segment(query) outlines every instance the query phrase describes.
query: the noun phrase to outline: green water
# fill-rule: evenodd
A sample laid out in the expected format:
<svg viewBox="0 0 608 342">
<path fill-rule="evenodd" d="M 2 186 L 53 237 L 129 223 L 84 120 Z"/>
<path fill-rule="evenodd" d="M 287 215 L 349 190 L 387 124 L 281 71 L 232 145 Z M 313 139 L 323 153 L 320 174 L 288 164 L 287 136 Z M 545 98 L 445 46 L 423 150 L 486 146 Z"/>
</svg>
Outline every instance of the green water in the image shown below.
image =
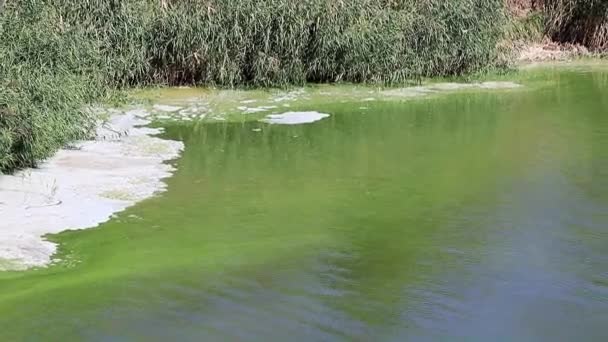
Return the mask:
<svg viewBox="0 0 608 342">
<path fill-rule="evenodd" d="M 169 191 L 139 204 L 96 229 L 63 233 L 50 239 L 59 242 L 62 262 L 48 269 L 0 274 L 0 340 L 181 341 L 224 340 L 294 341 L 403 340 L 606 341 L 608 335 L 608 70 L 604 66 L 529 71 L 511 77 L 526 86 L 517 91 L 470 91 L 408 101 L 390 100 L 362 102 L 356 99 L 299 101 L 291 110 L 314 110 L 331 114 L 330 118 L 312 124 L 293 126 L 271 126 L 257 122 L 166 123 L 166 137 L 184 141 L 186 147 L 174 176 L 167 180 Z"/>
</svg>

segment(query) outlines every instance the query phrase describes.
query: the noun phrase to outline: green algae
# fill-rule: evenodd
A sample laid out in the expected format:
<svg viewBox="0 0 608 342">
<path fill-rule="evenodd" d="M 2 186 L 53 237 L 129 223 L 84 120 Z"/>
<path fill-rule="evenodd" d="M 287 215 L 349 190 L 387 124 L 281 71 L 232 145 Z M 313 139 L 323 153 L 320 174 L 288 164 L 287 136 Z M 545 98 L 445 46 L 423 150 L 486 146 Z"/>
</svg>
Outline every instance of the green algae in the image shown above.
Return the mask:
<svg viewBox="0 0 608 342">
<path fill-rule="evenodd" d="M 470 89 L 409 100 L 366 99 L 373 88 L 313 86 L 295 96 L 288 110 L 318 110 L 332 117 L 310 125 L 278 127 L 257 122 L 266 113 L 238 114 L 243 101 L 256 100 L 255 106 L 267 106 L 280 91 L 163 90 L 151 96 L 151 103 L 183 106 L 185 100 L 219 104 L 213 110 L 228 121 L 163 122 L 166 137 L 184 141 L 186 148 L 165 193 L 134 206 L 97 229 L 62 233 L 48 238 L 60 244 L 59 261 L 47 269 L 0 273 L 0 337 L 7 339 L 93 340 L 238 339 L 280 340 L 289 337 L 296 340 L 387 339 L 450 339 L 487 339 L 492 335 L 483 326 L 501 326 L 508 339 L 549 339 L 553 337 L 602 338 L 606 306 L 602 299 L 607 236 L 604 231 L 608 203 L 606 139 L 606 101 L 600 97 L 606 90 L 608 73 L 573 70 L 544 70 L 509 76 L 524 89 L 487 91 Z M 527 312 L 544 312 L 525 322 L 508 319 Z M 597 316 L 581 314 L 593 309 Z"/>
<path fill-rule="evenodd" d="M 472 93 L 482 91 L 511 91 L 524 90 L 519 84 L 510 81 L 488 82 L 479 81 L 467 82 L 456 80 L 449 82 L 437 81 L 391 88 L 360 85 L 311 85 L 304 87 L 285 89 L 253 90 L 231 90 L 200 88 L 152 88 L 135 91 L 131 94 L 133 105 L 137 108 L 141 107 L 150 112 L 150 118 L 158 122 L 177 121 L 212 122 L 241 122 L 256 121 L 270 115 L 291 111 L 304 111 L 313 109 L 317 106 L 330 105 L 336 103 L 348 103 L 353 106 L 357 103 L 362 106 L 369 102 L 382 102 L 405 101 L 438 97 L 456 93 Z M 179 109 L 169 112 L 158 109 L 158 103 Z"/>
</svg>

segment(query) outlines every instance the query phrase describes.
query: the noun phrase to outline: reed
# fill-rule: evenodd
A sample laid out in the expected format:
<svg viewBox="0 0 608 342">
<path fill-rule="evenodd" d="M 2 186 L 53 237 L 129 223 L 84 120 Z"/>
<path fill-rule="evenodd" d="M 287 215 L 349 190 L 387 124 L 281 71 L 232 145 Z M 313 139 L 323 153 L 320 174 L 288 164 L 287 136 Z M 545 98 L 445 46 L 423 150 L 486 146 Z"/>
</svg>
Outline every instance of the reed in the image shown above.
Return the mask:
<svg viewBox="0 0 608 342">
<path fill-rule="evenodd" d="M 549 34 L 554 40 L 565 43 L 583 44 L 593 50 L 598 51 L 608 51 L 608 1 L 602 0 L 545 0 L 544 4 L 547 15 L 547 27 Z"/>
</svg>

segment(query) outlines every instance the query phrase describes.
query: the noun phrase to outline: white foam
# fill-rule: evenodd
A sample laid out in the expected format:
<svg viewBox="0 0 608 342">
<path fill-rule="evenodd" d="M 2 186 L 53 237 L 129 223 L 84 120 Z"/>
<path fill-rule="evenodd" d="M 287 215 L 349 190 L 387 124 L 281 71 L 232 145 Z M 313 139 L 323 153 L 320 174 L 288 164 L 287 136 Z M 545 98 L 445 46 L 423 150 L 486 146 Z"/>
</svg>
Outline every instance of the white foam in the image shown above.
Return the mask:
<svg viewBox="0 0 608 342">
<path fill-rule="evenodd" d="M 391 89 L 383 91 L 381 93 L 388 96 L 401 97 L 418 97 L 425 96 L 440 92 L 445 92 L 472 89 L 511 89 L 520 88 L 522 85 L 512 82 L 508 82 L 495 81 L 491 82 L 461 83 L 448 82 L 432 84 L 425 86 L 420 86 L 401 88 Z"/>
<path fill-rule="evenodd" d="M 312 111 L 310 112 L 288 112 L 280 114 L 272 114 L 261 120 L 260 121 L 271 124 L 275 124 L 292 125 L 310 123 L 315 122 L 331 116 L 327 114 Z"/>
<path fill-rule="evenodd" d="M 263 112 L 278 108 L 277 106 L 268 106 L 252 107 L 240 106 L 236 108 L 241 111 L 245 114 L 250 114 Z"/>
<path fill-rule="evenodd" d="M 294 101 L 302 97 L 305 93 L 305 89 L 301 88 L 299 89 L 294 90 L 287 92 L 283 92 L 276 95 L 271 99 L 275 102 L 277 102 Z"/>
<path fill-rule="evenodd" d="M 166 112 L 175 112 L 181 109 L 182 109 L 182 107 L 167 105 L 160 105 L 158 104 L 153 106 L 154 109 L 159 111 Z"/>
<path fill-rule="evenodd" d="M 483 89 L 511 89 L 523 87 L 519 84 L 514 82 L 498 82 L 494 81 L 492 82 L 483 82 L 479 84 L 479 87 Z"/>
<path fill-rule="evenodd" d="M 61 150 L 38 168 L 21 171 L 13 175 L 0 175 L 0 270 L 12 269 L 16 270 L 48 265 L 57 246 L 41 237 L 47 234 L 60 232 L 65 230 L 90 228 L 108 220 L 114 214 L 166 188 L 162 180 L 170 175 L 174 168 L 164 162 L 177 157 L 184 146 L 181 142 L 166 140 L 151 136 L 162 130 L 136 126 L 149 123 L 144 117 L 148 114 L 142 110 L 134 110 L 126 113 L 113 111 L 110 122 L 99 127 L 97 140 L 75 143 L 75 149 Z"/>
</svg>

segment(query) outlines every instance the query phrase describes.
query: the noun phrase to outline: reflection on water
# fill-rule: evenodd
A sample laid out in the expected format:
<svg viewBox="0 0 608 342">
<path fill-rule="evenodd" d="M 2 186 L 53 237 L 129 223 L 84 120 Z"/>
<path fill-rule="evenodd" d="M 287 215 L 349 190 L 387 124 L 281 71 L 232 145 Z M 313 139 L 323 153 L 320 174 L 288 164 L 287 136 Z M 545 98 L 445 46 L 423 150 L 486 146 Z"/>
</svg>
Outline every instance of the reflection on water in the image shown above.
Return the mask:
<svg viewBox="0 0 608 342">
<path fill-rule="evenodd" d="M 0 291 L 14 291 L 20 295 L 0 297 L 1 333 L 14 338 L 74 338 L 96 340 L 335 340 L 607 340 L 608 332 L 608 220 L 608 98 L 601 97 L 608 89 L 607 74 L 562 72 L 545 74 L 556 82 L 552 86 L 528 92 L 505 93 L 497 92 L 471 93 L 411 102 L 369 102 L 363 110 L 359 105 L 335 104 L 312 109 L 333 114 L 323 121 L 303 126 L 270 126 L 259 122 L 167 126 L 167 136 L 183 140 L 187 148 L 166 194 L 135 207 L 97 230 L 62 234 L 58 239 L 82 263 L 74 268 L 60 268 L 0 281 Z"/>
</svg>

